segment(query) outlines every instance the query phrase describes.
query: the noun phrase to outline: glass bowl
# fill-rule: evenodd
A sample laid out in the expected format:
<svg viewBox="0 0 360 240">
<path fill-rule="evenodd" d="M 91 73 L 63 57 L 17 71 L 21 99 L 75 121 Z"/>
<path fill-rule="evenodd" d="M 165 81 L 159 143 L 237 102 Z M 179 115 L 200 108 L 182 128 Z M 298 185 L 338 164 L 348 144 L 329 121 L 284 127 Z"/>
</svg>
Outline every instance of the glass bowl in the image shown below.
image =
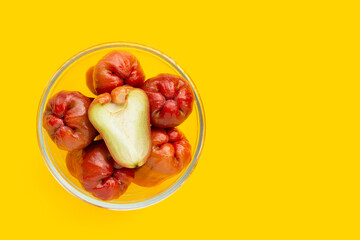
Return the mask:
<svg viewBox="0 0 360 240">
<path fill-rule="evenodd" d="M 205 134 L 205 119 L 203 106 L 199 94 L 196 89 L 195 85 L 187 74 L 169 57 L 163 53 L 150 47 L 134 43 L 124 42 L 113 42 L 97 45 L 89 48 L 75 55 L 62 65 L 55 73 L 49 81 L 41 97 L 37 115 L 37 133 L 39 146 L 46 164 L 48 168 L 57 181 L 69 192 L 80 199 L 91 204 L 108 209 L 119 210 L 128 210 L 137 209 L 149 206 L 162 200 L 174 193 L 185 181 L 193 171 L 199 159 L 203 147 Z M 109 201 L 103 201 L 92 196 L 91 194 L 84 190 L 78 180 L 71 175 L 67 169 L 65 160 L 67 152 L 59 149 L 56 146 L 42 127 L 42 116 L 48 99 L 56 93 L 62 90 L 74 91 L 78 91 L 89 97 L 95 97 L 86 86 L 85 74 L 89 67 L 95 65 L 104 55 L 113 50 L 121 50 L 130 52 L 137 57 L 148 79 L 160 73 L 171 73 L 181 76 L 189 82 L 194 92 L 195 98 L 193 111 L 189 117 L 178 127 L 185 135 L 189 141 L 192 147 L 192 160 L 188 166 L 179 174 L 157 186 L 148 188 L 141 187 L 132 183 L 124 194 L 117 199 Z"/>
</svg>

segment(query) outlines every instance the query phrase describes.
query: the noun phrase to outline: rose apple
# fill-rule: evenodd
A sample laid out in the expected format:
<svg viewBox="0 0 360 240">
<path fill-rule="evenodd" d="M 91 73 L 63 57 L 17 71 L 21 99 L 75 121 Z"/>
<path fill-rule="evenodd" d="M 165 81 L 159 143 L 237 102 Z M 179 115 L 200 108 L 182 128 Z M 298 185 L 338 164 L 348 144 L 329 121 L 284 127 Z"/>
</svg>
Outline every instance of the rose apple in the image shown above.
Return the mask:
<svg viewBox="0 0 360 240">
<path fill-rule="evenodd" d="M 121 51 L 112 51 L 102 58 L 95 66 L 90 68 L 86 74 L 86 79 L 87 85 L 91 91 L 97 95 L 107 92 L 111 92 L 115 88 L 121 86 L 125 84 L 135 87 L 141 87 L 145 79 L 145 75 L 140 64 L 135 56 L 130 53 Z"/>
<path fill-rule="evenodd" d="M 182 77 L 169 74 L 161 74 L 157 76 L 149 79 L 144 84 L 142 88 L 148 95 L 151 111 L 150 109 L 151 124 L 157 127 L 166 128 L 178 126 L 180 124 L 189 116 L 192 111 L 194 96 L 192 89 L 188 82 L 184 79 Z"/>
<path fill-rule="evenodd" d="M 91 193 L 96 197 L 105 200 L 116 199 L 126 191 L 133 178 L 133 172 L 129 169 L 124 168 L 120 169 L 113 169 L 111 156 L 104 142 L 102 141 L 95 141 L 85 149 L 76 151 L 68 152 L 66 162 L 69 171 L 74 177 L 78 179 L 85 189 Z"/>
<path fill-rule="evenodd" d="M 191 146 L 183 134 L 178 130 L 174 128 L 166 129 L 152 128 L 151 134 L 152 144 L 152 151 L 150 156 L 147 161 L 142 167 L 135 169 L 134 176 L 134 183 L 144 187 L 149 187 L 157 185 L 169 178 L 181 172 L 191 161 Z"/>
<path fill-rule="evenodd" d="M 52 97 L 48 102 L 43 115 L 43 126 L 51 138 L 57 145 L 61 149 L 69 151 L 81 149 L 87 146 L 91 143 L 98 133 L 97 132 L 88 119 L 88 109 L 92 100 L 78 92 L 61 91 Z"/>
<path fill-rule="evenodd" d="M 89 118 L 94 127 L 98 130 L 105 142 L 114 160 L 121 166 L 129 168 L 134 168 L 144 164 L 151 152 L 150 126 L 149 113 L 149 105 L 148 98 L 144 91 L 138 88 L 133 88 L 129 86 L 124 86 L 113 89 L 111 94 L 105 93 L 98 96 L 91 104 L 89 108 Z"/>
</svg>

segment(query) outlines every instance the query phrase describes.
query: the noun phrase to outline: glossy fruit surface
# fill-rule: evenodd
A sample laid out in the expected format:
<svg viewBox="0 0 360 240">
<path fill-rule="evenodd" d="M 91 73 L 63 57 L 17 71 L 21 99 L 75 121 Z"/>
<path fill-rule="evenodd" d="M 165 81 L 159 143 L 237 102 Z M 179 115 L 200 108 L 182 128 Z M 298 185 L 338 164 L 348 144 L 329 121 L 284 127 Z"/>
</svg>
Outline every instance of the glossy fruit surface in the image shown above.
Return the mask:
<svg viewBox="0 0 360 240">
<path fill-rule="evenodd" d="M 73 91 L 74 92 L 66 91 L 60 91 L 51 98 L 49 100 L 43 115 L 43 125 L 50 137 L 57 145 L 60 149 L 70 151 L 84 148 L 89 145 L 98 133 L 97 132 L 88 119 L 88 109 L 92 100 L 79 92 Z"/>
<path fill-rule="evenodd" d="M 191 146 L 183 134 L 178 130 L 174 128 L 166 129 L 152 128 L 151 136 L 152 142 L 152 152 L 146 163 L 141 167 L 135 170 L 134 179 L 134 183 L 141 186 L 148 187 L 154 186 L 179 173 L 188 165 L 191 160 Z"/>
<path fill-rule="evenodd" d="M 148 95 L 151 109 L 150 112 L 151 124 L 154 126 L 164 128 L 175 127 L 179 125 L 188 118 L 193 108 L 194 96 L 192 88 L 186 80 L 179 76 L 168 74 L 159 74 L 158 76 L 148 79 L 144 84 L 142 88 Z"/>
<path fill-rule="evenodd" d="M 86 79 L 87 85 L 91 91 L 97 95 L 107 92 L 110 93 L 114 88 L 125 85 L 129 85 L 135 87 L 141 87 L 145 79 L 145 75 L 143 70 L 139 62 L 135 56 L 128 52 L 120 51 L 112 51 L 103 57 L 95 66 L 90 68 L 86 74 Z"/>
<path fill-rule="evenodd" d="M 69 172 L 76 178 L 77 178 L 84 188 L 98 198 L 106 200 L 116 199 L 125 192 L 132 181 L 133 177 L 133 172 L 130 170 L 125 168 L 119 169 L 114 169 L 111 156 L 104 142 L 102 141 L 95 141 L 85 149 L 69 152 L 67 155 L 66 162 Z"/>
</svg>

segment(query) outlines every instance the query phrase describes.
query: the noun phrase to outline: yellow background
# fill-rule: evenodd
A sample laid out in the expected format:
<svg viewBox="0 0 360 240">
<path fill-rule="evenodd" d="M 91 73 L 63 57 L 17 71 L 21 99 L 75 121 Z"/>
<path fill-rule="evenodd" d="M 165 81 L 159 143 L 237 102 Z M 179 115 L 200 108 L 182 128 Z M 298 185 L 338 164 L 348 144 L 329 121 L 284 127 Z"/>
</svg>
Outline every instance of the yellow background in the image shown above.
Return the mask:
<svg viewBox="0 0 360 240">
<path fill-rule="evenodd" d="M 215 3 L 211 1 L 73 1 L 3 1 L 0 8 L 1 34 L 1 143 L 1 222 L 0 226 L 2 239 L 184 239 L 360 239 L 359 220 L 359 135 L 359 7 L 350 1 L 219 1 Z M 37 145 L 35 126 L 37 106 L 42 92 L 48 80 L 60 65 L 71 56 L 83 49 L 99 43 L 119 40 L 137 42 L 157 48 L 174 58 L 194 80 L 204 102 L 207 124 L 205 147 L 196 170 L 183 187 L 163 202 L 144 209 L 126 212 L 117 212 L 94 207 L 72 196 L 59 185 L 47 169 Z"/>
</svg>

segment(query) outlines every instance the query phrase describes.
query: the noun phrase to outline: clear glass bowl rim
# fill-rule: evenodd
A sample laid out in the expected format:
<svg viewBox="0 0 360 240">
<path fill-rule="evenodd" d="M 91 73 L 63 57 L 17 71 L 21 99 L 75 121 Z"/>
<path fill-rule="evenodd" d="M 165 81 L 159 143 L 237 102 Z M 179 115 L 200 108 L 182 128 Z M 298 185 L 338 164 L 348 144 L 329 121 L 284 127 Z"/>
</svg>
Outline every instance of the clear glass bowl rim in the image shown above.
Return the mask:
<svg viewBox="0 0 360 240">
<path fill-rule="evenodd" d="M 181 186 L 188 178 L 194 169 L 200 157 L 204 145 L 205 133 L 205 115 L 202 102 L 195 85 L 190 78 L 178 64 L 171 58 L 162 52 L 158 50 L 148 46 L 136 43 L 119 41 L 120 42 L 111 42 L 99 44 L 86 49 L 80 52 L 69 59 L 55 72 L 48 82 L 41 97 L 37 113 L 37 135 L 39 147 L 45 162 L 49 170 L 56 180 L 69 192 L 76 197 L 86 202 L 99 207 L 114 210 L 131 210 L 143 208 L 152 205 L 161 201 L 168 197 L 181 187 Z M 138 49 L 154 54 L 161 58 L 177 70 L 190 84 L 194 92 L 196 105 L 198 110 L 200 128 L 198 142 L 194 157 L 185 172 L 178 181 L 165 191 L 153 197 L 140 202 L 119 204 L 99 200 L 88 196 L 80 192 L 65 180 L 57 170 L 52 161 L 46 149 L 45 142 L 42 132 L 42 114 L 46 105 L 46 100 L 52 87 L 55 83 L 60 75 L 73 63 L 82 57 L 92 52 L 103 49 L 115 47 L 124 47 Z"/>
</svg>

